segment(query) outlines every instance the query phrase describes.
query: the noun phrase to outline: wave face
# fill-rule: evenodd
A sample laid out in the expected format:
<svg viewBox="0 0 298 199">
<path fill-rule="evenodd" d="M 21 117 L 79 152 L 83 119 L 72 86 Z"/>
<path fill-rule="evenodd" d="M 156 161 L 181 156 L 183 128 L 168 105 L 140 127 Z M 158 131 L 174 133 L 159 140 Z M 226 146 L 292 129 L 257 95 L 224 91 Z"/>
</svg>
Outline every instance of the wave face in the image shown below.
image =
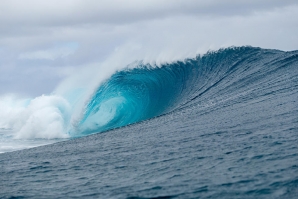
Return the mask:
<svg viewBox="0 0 298 199">
<path fill-rule="evenodd" d="M 297 64 L 297 52 L 291 52 L 287 53 L 276 50 L 265 50 L 260 48 L 246 47 L 233 47 L 213 52 L 209 52 L 205 55 L 194 58 L 163 65 L 159 67 L 147 64 L 138 64 L 136 68 L 123 70 L 115 73 L 109 79 L 99 86 L 95 93 L 91 97 L 84 110 L 80 121 L 76 126 L 76 130 L 79 134 L 84 135 L 96 132 L 100 132 L 138 122 L 181 109 L 188 106 L 201 105 L 208 106 L 229 99 L 234 98 L 239 95 L 254 94 L 255 86 L 263 83 L 267 86 L 270 81 L 267 77 L 279 78 L 277 71 L 289 65 L 293 65 Z"/>
<path fill-rule="evenodd" d="M 113 75 L 98 88 L 87 105 L 83 116 L 77 127 L 77 131 L 83 134 L 89 134 L 95 132 L 99 132 L 118 127 L 123 126 L 154 117 L 165 113 L 173 109 L 177 103 L 179 104 L 183 98 L 191 85 L 190 85 L 197 73 L 197 64 L 191 61 L 185 63 L 179 62 L 158 67 L 149 65 L 144 65 L 140 64 L 137 68 L 124 70 L 116 73 Z"/>
</svg>

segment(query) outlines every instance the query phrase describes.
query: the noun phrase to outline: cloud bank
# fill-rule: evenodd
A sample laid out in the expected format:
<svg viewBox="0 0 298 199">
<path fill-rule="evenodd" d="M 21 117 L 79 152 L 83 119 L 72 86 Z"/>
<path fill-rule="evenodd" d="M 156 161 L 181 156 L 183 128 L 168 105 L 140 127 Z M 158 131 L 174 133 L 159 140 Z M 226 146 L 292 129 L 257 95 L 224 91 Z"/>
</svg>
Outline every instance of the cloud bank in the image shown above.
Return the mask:
<svg viewBox="0 0 298 199">
<path fill-rule="evenodd" d="M 88 67 L 98 67 L 98 73 L 104 73 L 113 69 L 123 67 L 136 60 L 164 62 L 191 57 L 209 50 L 215 50 L 222 47 L 248 45 L 285 50 L 298 50 L 298 2 L 293 0 L 266 0 L 262 1 L 216 0 L 205 1 L 197 0 L 165 0 L 161 1 L 153 0 L 147 1 L 129 0 L 125 1 L 119 0 L 67 0 L 61 1 L 55 0 L 49 1 L 27 0 L 1 0 L 0 8 L 0 95 L 8 93 L 17 93 L 34 96 L 51 93 L 60 81 L 78 71 L 88 70 Z"/>
</svg>

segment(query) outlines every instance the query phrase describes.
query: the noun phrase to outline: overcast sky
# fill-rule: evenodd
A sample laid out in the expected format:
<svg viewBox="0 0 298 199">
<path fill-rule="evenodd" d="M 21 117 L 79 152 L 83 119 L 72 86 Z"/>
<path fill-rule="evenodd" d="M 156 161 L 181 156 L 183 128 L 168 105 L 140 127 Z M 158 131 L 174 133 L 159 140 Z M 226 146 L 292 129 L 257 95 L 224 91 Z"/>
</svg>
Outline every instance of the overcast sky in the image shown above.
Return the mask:
<svg viewBox="0 0 298 199">
<path fill-rule="evenodd" d="M 98 67 L 98 72 L 103 73 L 116 65 L 123 67 L 136 60 L 164 62 L 193 57 L 199 53 L 204 53 L 209 50 L 215 50 L 222 47 L 247 45 L 288 51 L 298 49 L 298 0 L 292 0 L 162 0 L 53 0 L 49 1 L 35 0 L 0 0 L 0 95 L 11 93 L 34 96 L 51 93 L 60 82 L 77 71 L 86 70 L 91 66 L 104 65 L 104 67 Z"/>
</svg>

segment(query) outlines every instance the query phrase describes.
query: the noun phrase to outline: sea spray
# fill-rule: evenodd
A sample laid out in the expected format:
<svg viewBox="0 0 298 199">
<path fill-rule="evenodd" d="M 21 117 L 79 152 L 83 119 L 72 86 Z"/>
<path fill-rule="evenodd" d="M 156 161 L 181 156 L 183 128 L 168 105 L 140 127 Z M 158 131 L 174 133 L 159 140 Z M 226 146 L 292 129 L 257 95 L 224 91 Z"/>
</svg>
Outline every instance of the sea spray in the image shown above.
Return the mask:
<svg viewBox="0 0 298 199">
<path fill-rule="evenodd" d="M 13 97 L 6 97 L 0 101 L 1 106 L 3 111 L 1 114 L 1 128 L 6 129 L 11 129 L 15 132 L 13 137 L 17 139 L 29 139 L 42 138 L 46 139 L 61 138 L 65 138 L 69 137 L 68 134 L 70 114 L 70 108 L 69 104 L 66 100 L 59 96 L 47 96 L 43 95 L 34 99 L 27 99 L 23 100 L 17 99 Z"/>
</svg>

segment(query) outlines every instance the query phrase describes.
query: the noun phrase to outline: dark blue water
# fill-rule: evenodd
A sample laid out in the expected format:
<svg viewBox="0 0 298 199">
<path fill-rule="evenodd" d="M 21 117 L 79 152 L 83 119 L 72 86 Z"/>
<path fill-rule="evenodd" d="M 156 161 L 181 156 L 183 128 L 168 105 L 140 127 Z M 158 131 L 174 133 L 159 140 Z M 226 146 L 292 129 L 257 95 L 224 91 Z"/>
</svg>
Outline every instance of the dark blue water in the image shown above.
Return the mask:
<svg viewBox="0 0 298 199">
<path fill-rule="evenodd" d="M 204 56 L 167 65 L 157 68 L 146 66 L 118 72 L 100 86 L 86 107 L 86 111 L 77 127 L 82 135 L 92 133 L 97 129 L 101 130 L 114 129 L 104 132 L 36 148 L 0 154 L 0 198 L 297 198 L 298 192 L 298 51 L 288 52 L 247 47 L 225 49 L 208 53 Z M 108 113 L 106 121 L 100 112 Z M 94 118 L 99 117 L 99 122 Z"/>
</svg>

